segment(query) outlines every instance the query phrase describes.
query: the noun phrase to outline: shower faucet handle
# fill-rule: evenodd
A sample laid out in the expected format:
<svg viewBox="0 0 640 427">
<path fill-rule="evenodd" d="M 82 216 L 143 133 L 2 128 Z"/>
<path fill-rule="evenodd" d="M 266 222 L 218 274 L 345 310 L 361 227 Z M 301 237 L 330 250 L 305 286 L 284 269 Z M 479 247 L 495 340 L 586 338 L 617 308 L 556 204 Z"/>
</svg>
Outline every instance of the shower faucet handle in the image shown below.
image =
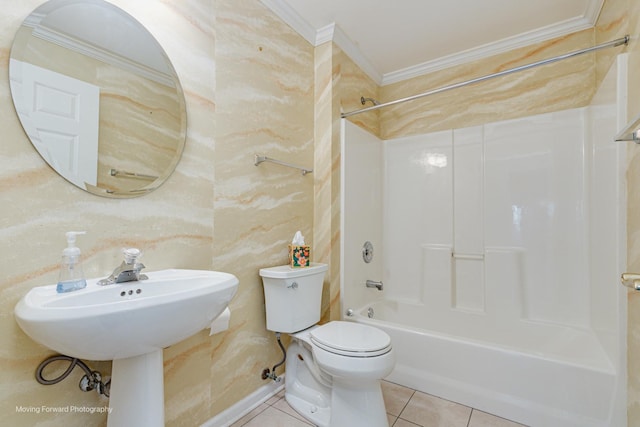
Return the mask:
<svg viewBox="0 0 640 427">
<path fill-rule="evenodd" d="M 380 281 L 366 280 L 366 287 L 369 288 L 375 288 L 382 292 L 383 289 L 383 285 L 382 281 Z"/>
<path fill-rule="evenodd" d="M 625 286 L 633 289 L 637 291 L 640 291 L 640 274 L 636 273 L 623 273 L 621 277 L 621 283 Z"/>
</svg>

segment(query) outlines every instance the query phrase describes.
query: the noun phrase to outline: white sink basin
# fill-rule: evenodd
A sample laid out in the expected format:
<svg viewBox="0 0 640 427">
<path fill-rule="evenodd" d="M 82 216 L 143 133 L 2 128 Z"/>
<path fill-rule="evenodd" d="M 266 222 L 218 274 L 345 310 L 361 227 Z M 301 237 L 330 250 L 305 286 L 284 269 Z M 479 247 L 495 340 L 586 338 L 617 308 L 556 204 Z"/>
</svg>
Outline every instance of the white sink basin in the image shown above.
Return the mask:
<svg viewBox="0 0 640 427">
<path fill-rule="evenodd" d="M 209 326 L 225 309 L 237 290 L 239 280 L 231 274 L 211 271 L 173 269 L 147 273 L 148 280 L 101 286 L 96 284 L 99 279 L 87 280 L 87 287 L 81 290 L 60 294 L 56 292 L 56 284 L 33 288 L 21 299 L 15 308 L 15 316 L 20 327 L 35 341 L 55 351 L 77 358 L 92 360 L 108 360 L 128 358 L 154 352 L 183 340 Z"/>
</svg>

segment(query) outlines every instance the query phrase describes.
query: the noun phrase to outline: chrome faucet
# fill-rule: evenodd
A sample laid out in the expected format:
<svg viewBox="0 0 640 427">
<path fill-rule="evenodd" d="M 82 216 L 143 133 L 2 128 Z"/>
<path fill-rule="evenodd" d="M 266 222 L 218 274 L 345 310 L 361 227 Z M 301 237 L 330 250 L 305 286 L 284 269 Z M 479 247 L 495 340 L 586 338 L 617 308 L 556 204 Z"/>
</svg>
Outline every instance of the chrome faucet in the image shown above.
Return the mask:
<svg viewBox="0 0 640 427">
<path fill-rule="evenodd" d="M 97 284 L 102 286 L 107 285 L 132 281 L 145 280 L 149 278 L 145 274 L 141 274 L 140 271 L 145 268 L 144 264 L 138 262 L 138 258 L 141 254 L 140 250 L 133 248 L 123 249 L 124 260 L 113 272 L 108 278 L 98 281 Z"/>
<path fill-rule="evenodd" d="M 375 288 L 380 291 L 384 290 L 383 289 L 383 285 L 382 281 L 380 281 L 366 280 L 366 287 L 369 288 Z"/>
</svg>

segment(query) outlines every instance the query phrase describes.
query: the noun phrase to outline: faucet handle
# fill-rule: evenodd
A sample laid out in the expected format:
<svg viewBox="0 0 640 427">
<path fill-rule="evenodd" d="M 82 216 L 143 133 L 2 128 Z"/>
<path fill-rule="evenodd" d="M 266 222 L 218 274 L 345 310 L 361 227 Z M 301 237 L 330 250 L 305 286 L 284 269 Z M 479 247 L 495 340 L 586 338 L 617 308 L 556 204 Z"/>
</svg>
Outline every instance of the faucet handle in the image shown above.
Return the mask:
<svg viewBox="0 0 640 427">
<path fill-rule="evenodd" d="M 380 291 L 384 290 L 383 289 L 383 282 L 381 281 L 376 281 L 367 279 L 366 282 L 366 287 L 369 288 L 375 288 Z"/>
<path fill-rule="evenodd" d="M 124 257 L 124 259 L 126 264 L 135 264 L 137 260 L 141 255 L 141 251 L 139 249 L 135 248 L 126 248 L 122 250 Z"/>
</svg>

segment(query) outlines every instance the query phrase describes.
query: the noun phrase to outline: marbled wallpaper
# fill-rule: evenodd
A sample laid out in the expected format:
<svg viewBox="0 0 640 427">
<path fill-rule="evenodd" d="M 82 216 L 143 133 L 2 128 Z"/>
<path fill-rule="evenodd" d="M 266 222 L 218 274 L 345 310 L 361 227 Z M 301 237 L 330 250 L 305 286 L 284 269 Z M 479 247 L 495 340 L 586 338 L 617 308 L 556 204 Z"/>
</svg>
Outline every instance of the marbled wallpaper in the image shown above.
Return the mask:
<svg viewBox="0 0 640 427">
<path fill-rule="evenodd" d="M 595 64 L 595 55 L 584 55 L 572 59 L 493 79 L 386 108 L 381 110 L 381 133 L 384 139 L 454 128 L 472 126 L 499 120 L 504 120 L 587 105 L 595 92 L 594 78 Z M 383 103 L 513 68 L 594 45 L 594 30 L 587 30 L 550 40 L 432 73 L 419 77 L 381 87 L 381 96 Z"/>
<path fill-rule="evenodd" d="M 339 244 L 340 240 L 339 229 L 340 212 L 339 191 L 335 192 L 335 183 L 340 183 L 340 135 L 336 134 L 340 124 L 335 122 L 339 116 L 335 85 L 336 81 L 332 58 L 332 43 L 326 43 L 314 49 L 314 174 L 316 178 L 314 188 L 314 222 L 313 237 L 315 244 L 315 261 L 329 263 L 329 268 L 325 276 L 325 283 L 322 296 L 321 318 L 324 323 L 331 319 L 333 306 L 333 318 L 339 318 Z"/>
<path fill-rule="evenodd" d="M 315 168 L 316 174 L 314 220 L 314 238 L 319 251 L 317 260 L 329 264 L 323 296 L 322 322 L 341 318 L 340 293 L 340 252 L 341 178 L 340 161 L 341 155 L 340 116 L 342 112 L 364 108 L 359 100 L 361 96 L 377 98 L 378 87 L 335 43 L 327 42 L 315 48 L 315 123 L 314 127 L 315 141 Z M 372 112 L 355 116 L 354 121 L 375 134 L 379 134 L 379 125 L 378 112 Z"/>
<path fill-rule="evenodd" d="M 313 48 L 256 0 L 222 0 L 216 2 L 216 138 L 215 155 L 213 268 L 233 272 L 240 280 L 240 291 L 233 301 L 231 331 L 213 342 L 211 373 L 207 380 L 211 389 L 212 414 L 219 412 L 265 383 L 260 377 L 263 368 L 272 366 L 282 358 L 273 333 L 265 330 L 265 318 L 263 288 L 258 272 L 260 267 L 287 264 L 287 246 L 296 230 L 301 230 L 306 242 L 312 246 L 312 261 L 319 260 L 319 249 L 314 239 L 314 185 L 319 178 L 316 172 L 303 176 L 299 170 L 268 163 L 254 166 L 254 154 L 264 155 L 314 169 L 314 76 Z"/>
</svg>

